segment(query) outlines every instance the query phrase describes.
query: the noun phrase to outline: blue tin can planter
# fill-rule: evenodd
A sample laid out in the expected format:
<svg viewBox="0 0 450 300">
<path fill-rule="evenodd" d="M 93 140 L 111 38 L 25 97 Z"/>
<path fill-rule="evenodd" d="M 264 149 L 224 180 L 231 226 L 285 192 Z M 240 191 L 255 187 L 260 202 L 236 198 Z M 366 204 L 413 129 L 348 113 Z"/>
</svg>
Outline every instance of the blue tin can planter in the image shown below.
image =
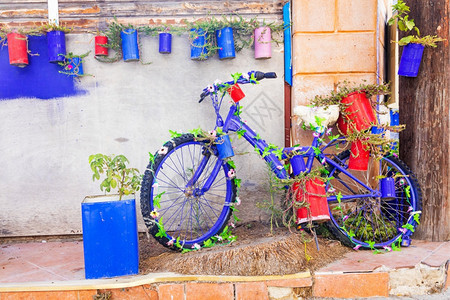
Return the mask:
<svg viewBox="0 0 450 300">
<path fill-rule="evenodd" d="M 424 49 L 424 46 L 420 44 L 410 43 L 404 46 L 399 66 L 398 75 L 408 77 L 417 77 L 421 62 Z"/>
<path fill-rule="evenodd" d="M 112 277 L 137 274 L 139 265 L 138 237 L 136 211 L 135 199 L 118 200 L 118 195 L 108 196 L 86 197 L 82 203 L 82 219 L 85 272 L 86 279 L 108 278 Z"/>
<path fill-rule="evenodd" d="M 394 199 L 396 195 L 395 192 L 395 179 L 391 177 L 387 177 L 382 179 L 381 180 L 380 186 L 381 194 L 381 198 L 385 200 Z"/>
<path fill-rule="evenodd" d="M 217 44 L 219 49 L 218 48 L 219 59 L 231 59 L 235 58 L 235 49 L 234 44 L 233 29 L 230 27 L 226 27 L 224 28 L 216 31 Z"/>
<path fill-rule="evenodd" d="M 216 146 L 218 151 L 218 155 L 220 159 L 223 159 L 234 156 L 234 152 L 231 143 L 230 139 L 228 135 L 224 135 L 216 138 Z"/>
<path fill-rule="evenodd" d="M 306 170 L 306 166 L 303 157 L 300 155 L 295 155 L 297 156 L 293 156 L 290 160 L 290 163 L 293 171 L 293 175 L 297 177 L 300 173 L 305 171 Z"/>
<path fill-rule="evenodd" d="M 48 33 L 47 31 L 47 36 L 48 54 L 49 62 L 54 63 L 56 63 L 63 62 L 65 58 L 66 53 L 66 49 L 65 34 L 63 31 L 49 31 Z"/>
<path fill-rule="evenodd" d="M 74 58 L 70 58 L 70 62 L 67 67 L 68 71 L 71 76 L 80 76 L 84 75 L 83 67 L 82 63 L 82 59 L 79 57 L 72 57 Z"/>
<path fill-rule="evenodd" d="M 137 30 L 133 29 L 126 29 L 121 32 L 123 59 L 125 61 L 137 61 L 139 60 L 139 56 L 138 37 Z"/>
<path fill-rule="evenodd" d="M 207 39 L 208 35 L 207 34 L 203 29 L 199 28 L 200 29 L 191 29 L 190 36 L 192 37 L 191 54 L 191 59 L 194 60 L 205 60 L 209 57 L 207 55 L 208 51 L 206 47 Z"/>
<path fill-rule="evenodd" d="M 159 33 L 159 53 L 165 54 L 169 54 L 171 53 L 172 41 L 172 34 L 168 33 Z"/>
</svg>

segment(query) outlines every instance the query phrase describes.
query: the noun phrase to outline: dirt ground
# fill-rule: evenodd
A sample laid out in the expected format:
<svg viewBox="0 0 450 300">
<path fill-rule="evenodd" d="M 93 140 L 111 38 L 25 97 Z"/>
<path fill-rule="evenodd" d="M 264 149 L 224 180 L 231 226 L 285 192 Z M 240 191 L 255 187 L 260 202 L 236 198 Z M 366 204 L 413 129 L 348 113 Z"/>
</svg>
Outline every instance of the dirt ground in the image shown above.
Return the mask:
<svg viewBox="0 0 450 300">
<path fill-rule="evenodd" d="M 238 237 L 236 242 L 226 245 L 217 245 L 211 248 L 203 249 L 182 254 L 168 249 L 161 245 L 151 236 L 141 236 L 139 245 L 140 251 L 140 273 L 145 274 L 153 272 L 174 272 L 184 274 L 222 275 L 248 275 L 246 276 L 294 274 L 308 269 L 313 272 L 323 266 L 340 258 L 352 249 L 341 245 L 338 241 L 319 236 L 319 252 L 312 236 L 305 232 L 300 232 L 295 229 L 290 230 L 284 227 L 274 228 L 272 235 L 269 224 L 254 221 L 238 225 L 232 232 Z"/>
</svg>

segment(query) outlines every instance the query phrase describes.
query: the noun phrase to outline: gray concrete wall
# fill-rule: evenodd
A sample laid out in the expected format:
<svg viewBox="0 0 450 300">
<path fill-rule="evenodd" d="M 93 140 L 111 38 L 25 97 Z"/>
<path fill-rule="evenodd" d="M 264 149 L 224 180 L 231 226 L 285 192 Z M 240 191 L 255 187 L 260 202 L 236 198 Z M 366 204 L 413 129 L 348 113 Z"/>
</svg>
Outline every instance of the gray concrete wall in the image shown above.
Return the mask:
<svg viewBox="0 0 450 300">
<path fill-rule="evenodd" d="M 93 182 L 87 156 L 99 152 L 107 154 L 125 154 L 133 165 L 143 172 L 148 162 L 148 152 L 155 152 L 170 137 L 168 129 L 184 132 L 200 126 L 206 130 L 214 127 L 214 113 L 209 101 L 197 104 L 198 96 L 204 87 L 216 79 L 229 80 L 232 73 L 253 70 L 276 71 L 280 77 L 275 80 L 265 80 L 260 85 L 244 86 L 244 91 L 247 97 L 241 102 L 244 108 L 243 119 L 265 139 L 275 144 L 282 145 L 284 140 L 283 133 L 283 48 L 274 44 L 272 60 L 254 60 L 252 49 L 244 49 L 234 60 L 220 61 L 216 56 L 200 63 L 189 59 L 189 43 L 186 36 L 174 36 L 172 55 L 162 55 L 158 53 L 157 38 L 143 37 L 141 50 L 144 61 L 152 61 L 151 65 L 143 65 L 137 62 L 105 64 L 96 61 L 92 54 L 86 59 L 85 72 L 95 76 L 80 78 L 78 87 L 87 91 L 86 95 L 49 100 L 21 99 L 0 101 L 0 191 L 0 236 L 44 235 L 81 233 L 81 202 L 86 195 L 100 194 L 99 182 Z M 238 216 L 245 221 L 267 217 L 260 209 L 255 208 L 255 202 L 270 198 L 265 189 L 267 174 L 265 164 L 243 140 L 236 140 L 237 152 L 250 153 L 236 156 L 238 177 L 243 179 L 242 206 Z M 80 54 L 94 48 L 93 37 L 88 34 L 68 34 L 67 39 L 68 51 Z M 140 219 L 140 230 L 144 228 Z"/>
</svg>

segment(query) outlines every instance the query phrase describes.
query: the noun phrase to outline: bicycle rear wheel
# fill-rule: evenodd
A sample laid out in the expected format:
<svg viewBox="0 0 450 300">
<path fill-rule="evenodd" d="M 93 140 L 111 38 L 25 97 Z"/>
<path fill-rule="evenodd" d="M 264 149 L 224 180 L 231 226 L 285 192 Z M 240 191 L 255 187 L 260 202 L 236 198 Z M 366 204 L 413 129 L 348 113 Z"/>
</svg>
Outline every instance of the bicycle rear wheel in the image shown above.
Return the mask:
<svg viewBox="0 0 450 300">
<path fill-rule="evenodd" d="M 408 239 L 418 224 L 422 206 L 421 201 L 421 190 L 415 177 L 409 168 L 400 160 L 391 156 L 385 157 L 378 161 L 371 158 L 369 162 L 369 167 L 367 171 L 353 171 L 348 169 L 348 160 L 351 152 L 347 150 L 333 158 L 350 173 L 367 186 L 376 191 L 380 190 L 379 183 L 381 178 L 390 177 L 394 178 L 395 196 L 390 198 L 374 197 L 370 195 L 370 191 L 355 180 L 331 165 L 327 168 L 330 172 L 326 192 L 336 194 L 341 193 L 342 196 L 350 196 L 341 201 L 333 197 L 328 199 L 331 221 L 326 224 L 331 232 L 344 244 L 351 247 L 376 248 L 390 247 L 394 243 L 398 242 L 401 238 Z"/>
<path fill-rule="evenodd" d="M 234 181 L 227 177 L 229 169 L 228 164 L 216 156 L 214 149 L 206 147 L 204 142 L 196 141 L 192 134 L 185 134 L 166 143 L 156 156 L 154 162 L 150 162 L 143 179 L 141 193 L 141 208 L 144 220 L 150 233 L 163 245 L 174 250 L 191 249 L 197 244 L 201 247 L 204 242 L 213 236 L 221 232 L 226 225 L 231 215 L 231 204 L 235 201 L 236 193 L 236 187 Z M 206 192 L 201 190 L 208 180 L 212 180 L 211 188 Z M 193 177 L 197 178 L 193 184 L 192 181 Z"/>
</svg>

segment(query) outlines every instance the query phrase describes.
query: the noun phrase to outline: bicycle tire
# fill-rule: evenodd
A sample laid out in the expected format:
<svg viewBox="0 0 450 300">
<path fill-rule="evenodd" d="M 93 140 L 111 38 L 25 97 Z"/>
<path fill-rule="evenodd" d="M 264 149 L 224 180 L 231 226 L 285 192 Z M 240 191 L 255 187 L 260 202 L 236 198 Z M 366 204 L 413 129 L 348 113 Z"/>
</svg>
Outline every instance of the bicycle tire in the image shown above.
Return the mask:
<svg viewBox="0 0 450 300">
<path fill-rule="evenodd" d="M 142 214 L 149 233 L 162 245 L 173 250 L 193 249 L 197 245 L 202 246 L 205 241 L 220 233 L 227 224 L 232 213 L 231 206 L 236 199 L 236 184 L 227 175 L 230 168 L 226 161 L 220 160 L 214 147 L 207 147 L 204 142 L 196 140 L 193 134 L 184 134 L 164 144 L 163 148 L 165 153 L 158 152 L 155 156 L 154 161 L 149 163 L 143 178 L 140 197 Z M 202 195 L 194 195 L 194 191 L 198 191 L 207 178 L 212 175 L 212 167 L 219 159 L 221 163 L 220 169 L 209 191 Z M 208 162 L 203 173 L 195 185 L 187 192 L 187 183 L 194 173 L 200 161 L 209 156 Z M 160 206 L 153 200 L 164 191 L 158 202 Z M 162 225 L 167 235 L 161 234 L 160 229 Z M 160 216 L 153 216 L 156 210 Z"/>
<path fill-rule="evenodd" d="M 415 176 L 405 163 L 399 159 L 392 156 L 386 156 L 379 161 L 380 175 L 391 177 L 395 176 L 395 198 L 387 200 L 369 197 L 356 199 L 352 201 L 346 201 L 342 210 L 336 208 L 338 204 L 336 200 L 332 201 L 328 200 L 330 215 L 330 221 L 326 223 L 331 233 L 346 246 L 360 248 L 386 248 L 397 242 L 406 235 L 410 236 L 418 224 L 412 215 L 421 213 L 422 205 L 422 192 Z M 352 179 L 329 164 L 328 171 L 330 172 L 329 177 L 336 177 L 327 183 L 327 193 L 332 189 L 336 189 L 335 193 L 340 191 L 344 195 L 349 195 L 352 188 L 356 187 L 360 191 L 356 194 L 364 194 L 364 190 L 368 191 Z M 335 157 L 334 161 L 347 168 L 350 151 L 346 150 Z M 368 179 L 371 172 L 370 168 L 366 171 L 349 171 L 355 174 L 359 172 L 359 178 L 366 179 L 365 184 L 369 183 Z M 413 229 L 410 233 L 402 227 L 411 225 Z"/>
</svg>

